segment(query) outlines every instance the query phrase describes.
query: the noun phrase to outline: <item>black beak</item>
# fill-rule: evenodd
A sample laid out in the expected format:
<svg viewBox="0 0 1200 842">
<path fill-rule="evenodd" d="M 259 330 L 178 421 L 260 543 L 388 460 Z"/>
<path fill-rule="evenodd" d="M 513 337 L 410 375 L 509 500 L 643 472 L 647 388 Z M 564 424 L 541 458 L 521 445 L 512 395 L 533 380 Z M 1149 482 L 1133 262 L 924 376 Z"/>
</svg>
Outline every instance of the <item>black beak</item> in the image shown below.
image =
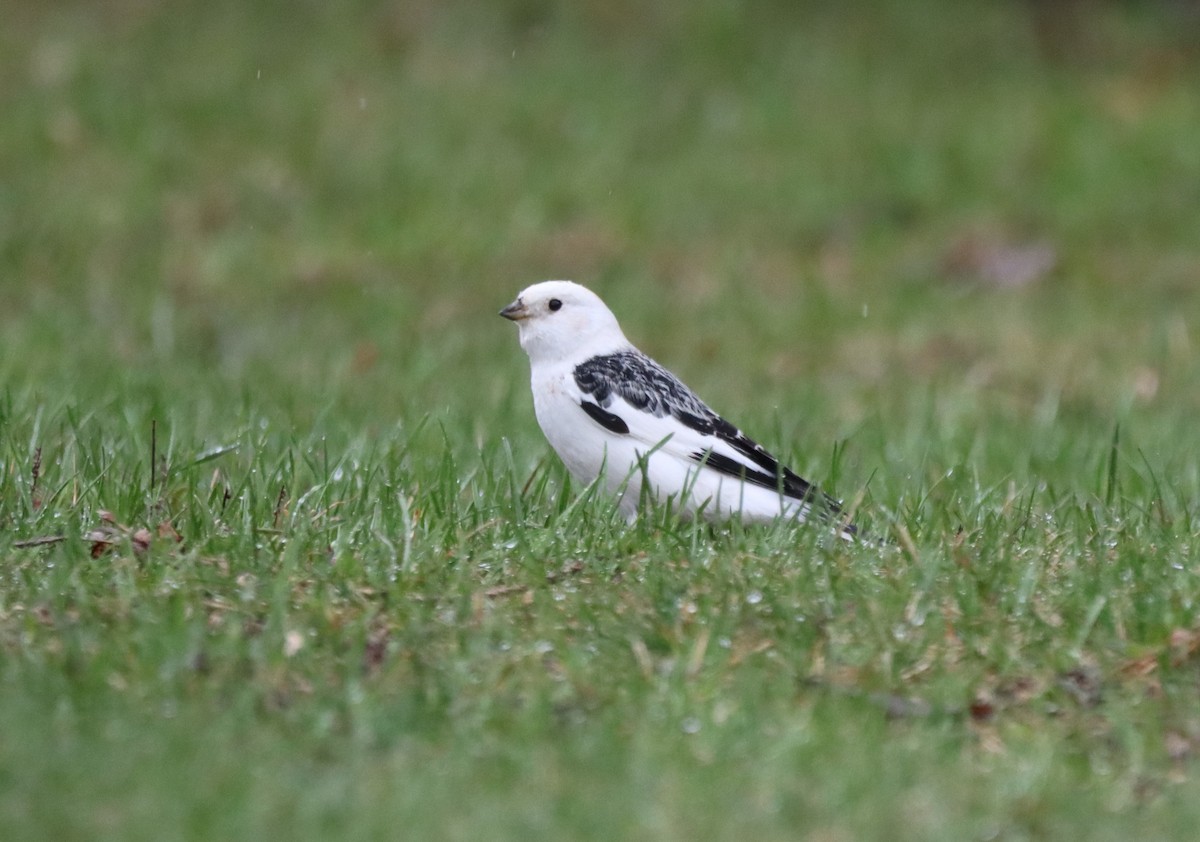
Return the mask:
<svg viewBox="0 0 1200 842">
<path fill-rule="evenodd" d="M 528 317 L 528 312 L 520 297 L 499 311 L 499 315 L 507 319 L 514 321 L 519 321 Z"/>
</svg>

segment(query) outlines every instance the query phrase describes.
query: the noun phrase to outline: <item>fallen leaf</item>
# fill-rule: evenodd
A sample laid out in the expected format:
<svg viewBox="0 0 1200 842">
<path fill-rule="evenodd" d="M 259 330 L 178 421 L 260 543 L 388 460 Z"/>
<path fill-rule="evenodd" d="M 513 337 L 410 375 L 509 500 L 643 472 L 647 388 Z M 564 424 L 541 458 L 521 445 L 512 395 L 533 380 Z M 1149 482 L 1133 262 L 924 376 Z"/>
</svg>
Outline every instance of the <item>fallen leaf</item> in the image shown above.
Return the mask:
<svg viewBox="0 0 1200 842">
<path fill-rule="evenodd" d="M 1171 651 L 1171 666 L 1179 667 L 1200 652 L 1200 632 L 1181 628 L 1176 628 L 1169 635 L 1169 647 Z"/>
<path fill-rule="evenodd" d="M 152 541 L 152 535 L 148 529 L 143 527 L 138 529 L 133 533 L 132 538 L 133 547 L 136 552 L 144 552 L 149 549 Z"/>
<path fill-rule="evenodd" d="M 986 690 L 981 690 L 976 692 L 968 706 L 968 711 L 972 720 L 978 722 L 983 722 L 992 719 L 996 712 L 995 698 L 991 692 Z"/>
<path fill-rule="evenodd" d="M 297 630 L 290 630 L 285 635 L 283 650 L 285 656 L 290 658 L 296 654 L 303 648 L 305 641 L 303 633 Z"/>
<path fill-rule="evenodd" d="M 1122 665 L 1119 670 L 1122 676 L 1128 678 L 1142 678 L 1155 672 L 1159 668 L 1158 652 L 1149 652 L 1139 657 L 1128 660 Z"/>
<path fill-rule="evenodd" d="M 1055 247 L 1047 242 L 1013 243 L 992 234 L 971 233 L 959 238 L 948 250 L 942 261 L 944 273 L 949 276 L 998 288 L 1014 289 L 1027 286 L 1046 277 L 1057 266 L 1058 258 Z"/>
<path fill-rule="evenodd" d="M 1191 741 L 1188 736 L 1178 731 L 1170 730 L 1164 736 L 1164 747 L 1168 756 L 1171 760 L 1178 762 L 1186 760 L 1193 750 L 1193 746 Z"/>
<path fill-rule="evenodd" d="M 1059 686 L 1081 706 L 1087 708 L 1095 707 L 1102 701 L 1102 680 L 1098 669 L 1090 666 L 1080 666 L 1063 673 L 1059 678 Z"/>
<path fill-rule="evenodd" d="M 368 675 L 376 673 L 383 663 L 386 655 L 389 636 L 387 625 L 381 625 L 369 632 L 364 648 L 364 668 Z"/>
</svg>

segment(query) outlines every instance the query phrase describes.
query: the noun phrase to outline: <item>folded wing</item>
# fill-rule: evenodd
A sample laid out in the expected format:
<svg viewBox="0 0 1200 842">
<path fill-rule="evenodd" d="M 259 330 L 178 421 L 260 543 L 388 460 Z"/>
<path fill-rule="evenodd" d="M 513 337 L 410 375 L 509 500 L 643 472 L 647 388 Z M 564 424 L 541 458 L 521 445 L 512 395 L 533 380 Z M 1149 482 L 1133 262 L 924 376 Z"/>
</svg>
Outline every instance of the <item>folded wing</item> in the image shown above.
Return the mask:
<svg viewBox="0 0 1200 842">
<path fill-rule="evenodd" d="M 671 373 L 637 350 L 631 350 L 595 357 L 576 367 L 574 374 L 582 410 L 615 435 L 629 435 L 649 449 L 653 448 L 748 483 L 774 490 L 785 496 L 821 510 L 829 517 L 842 513 L 839 502 L 799 476 L 740 430 L 714 412 Z"/>
</svg>

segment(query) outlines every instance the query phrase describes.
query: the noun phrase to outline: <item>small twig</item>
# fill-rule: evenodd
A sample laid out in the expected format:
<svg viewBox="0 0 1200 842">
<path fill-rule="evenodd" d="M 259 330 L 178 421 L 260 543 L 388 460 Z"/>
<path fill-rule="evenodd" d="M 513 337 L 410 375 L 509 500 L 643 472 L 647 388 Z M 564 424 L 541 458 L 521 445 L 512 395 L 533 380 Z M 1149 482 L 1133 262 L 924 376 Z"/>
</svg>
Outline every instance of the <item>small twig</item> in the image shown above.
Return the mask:
<svg viewBox="0 0 1200 842">
<path fill-rule="evenodd" d="M 523 499 L 528 494 L 529 490 L 538 474 L 544 466 L 545 462 L 543 459 L 538 461 L 523 487 L 520 495 Z"/>
<path fill-rule="evenodd" d="M 490 599 L 494 599 L 514 594 L 527 592 L 530 588 L 526 585 L 514 584 L 512 585 L 500 585 L 489 588 L 483 591 L 483 595 Z"/>
<path fill-rule="evenodd" d="M 273 528 L 278 530 L 280 517 L 284 510 L 288 497 L 286 485 L 281 485 L 279 495 L 273 513 Z"/>
<path fill-rule="evenodd" d="M 31 471 L 31 480 L 30 497 L 32 506 L 35 510 L 40 507 L 40 501 L 38 497 L 38 487 L 41 469 L 42 453 L 42 449 L 39 445 L 35 450 Z"/>
<path fill-rule="evenodd" d="M 151 420 L 151 449 L 150 472 L 150 485 L 149 489 L 152 494 L 154 490 L 157 466 L 156 418 Z"/>
<path fill-rule="evenodd" d="M 50 536 L 42 536 L 34 538 L 17 541 L 13 543 L 13 548 L 23 549 L 56 544 L 66 540 L 66 536 L 56 535 Z"/>
<path fill-rule="evenodd" d="M 1118 470 L 1118 461 L 1120 438 L 1120 425 L 1118 422 L 1114 428 L 1107 467 L 1107 479 L 1105 493 L 1105 508 L 1112 506 L 1119 487 Z"/>
<path fill-rule="evenodd" d="M 905 525 L 902 523 L 896 523 L 895 528 L 900 544 L 913 562 L 918 562 L 918 552 L 912 537 Z"/>
</svg>

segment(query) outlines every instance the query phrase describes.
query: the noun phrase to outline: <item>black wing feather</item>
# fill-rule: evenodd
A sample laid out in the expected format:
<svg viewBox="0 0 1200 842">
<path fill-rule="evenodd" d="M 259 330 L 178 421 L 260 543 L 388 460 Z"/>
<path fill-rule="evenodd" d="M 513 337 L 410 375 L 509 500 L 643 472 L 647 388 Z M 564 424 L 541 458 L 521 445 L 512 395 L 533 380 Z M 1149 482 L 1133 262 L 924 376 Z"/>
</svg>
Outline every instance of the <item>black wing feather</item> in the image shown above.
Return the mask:
<svg viewBox="0 0 1200 842">
<path fill-rule="evenodd" d="M 821 506 L 830 516 L 842 513 L 839 502 L 796 474 L 766 450 L 712 410 L 673 374 L 639 351 L 628 350 L 590 358 L 575 368 L 574 379 L 581 390 L 599 404 L 590 410 L 587 402 L 582 403 L 586 412 L 610 430 L 615 429 L 595 414 L 611 404 L 614 396 L 618 396 L 635 408 L 658 417 L 670 416 L 686 426 L 705 435 L 714 435 L 748 458 L 762 470 L 755 471 L 726 456 L 708 451 L 693 453 L 690 458 L 726 474 L 779 491 L 786 496 Z M 628 427 L 618 416 L 604 412 L 625 428 L 619 432 L 628 433 Z"/>
<path fill-rule="evenodd" d="M 626 436 L 629 432 L 629 428 L 625 421 L 619 416 L 603 409 L 590 401 L 581 401 L 580 406 L 591 418 L 611 432 Z"/>
</svg>

